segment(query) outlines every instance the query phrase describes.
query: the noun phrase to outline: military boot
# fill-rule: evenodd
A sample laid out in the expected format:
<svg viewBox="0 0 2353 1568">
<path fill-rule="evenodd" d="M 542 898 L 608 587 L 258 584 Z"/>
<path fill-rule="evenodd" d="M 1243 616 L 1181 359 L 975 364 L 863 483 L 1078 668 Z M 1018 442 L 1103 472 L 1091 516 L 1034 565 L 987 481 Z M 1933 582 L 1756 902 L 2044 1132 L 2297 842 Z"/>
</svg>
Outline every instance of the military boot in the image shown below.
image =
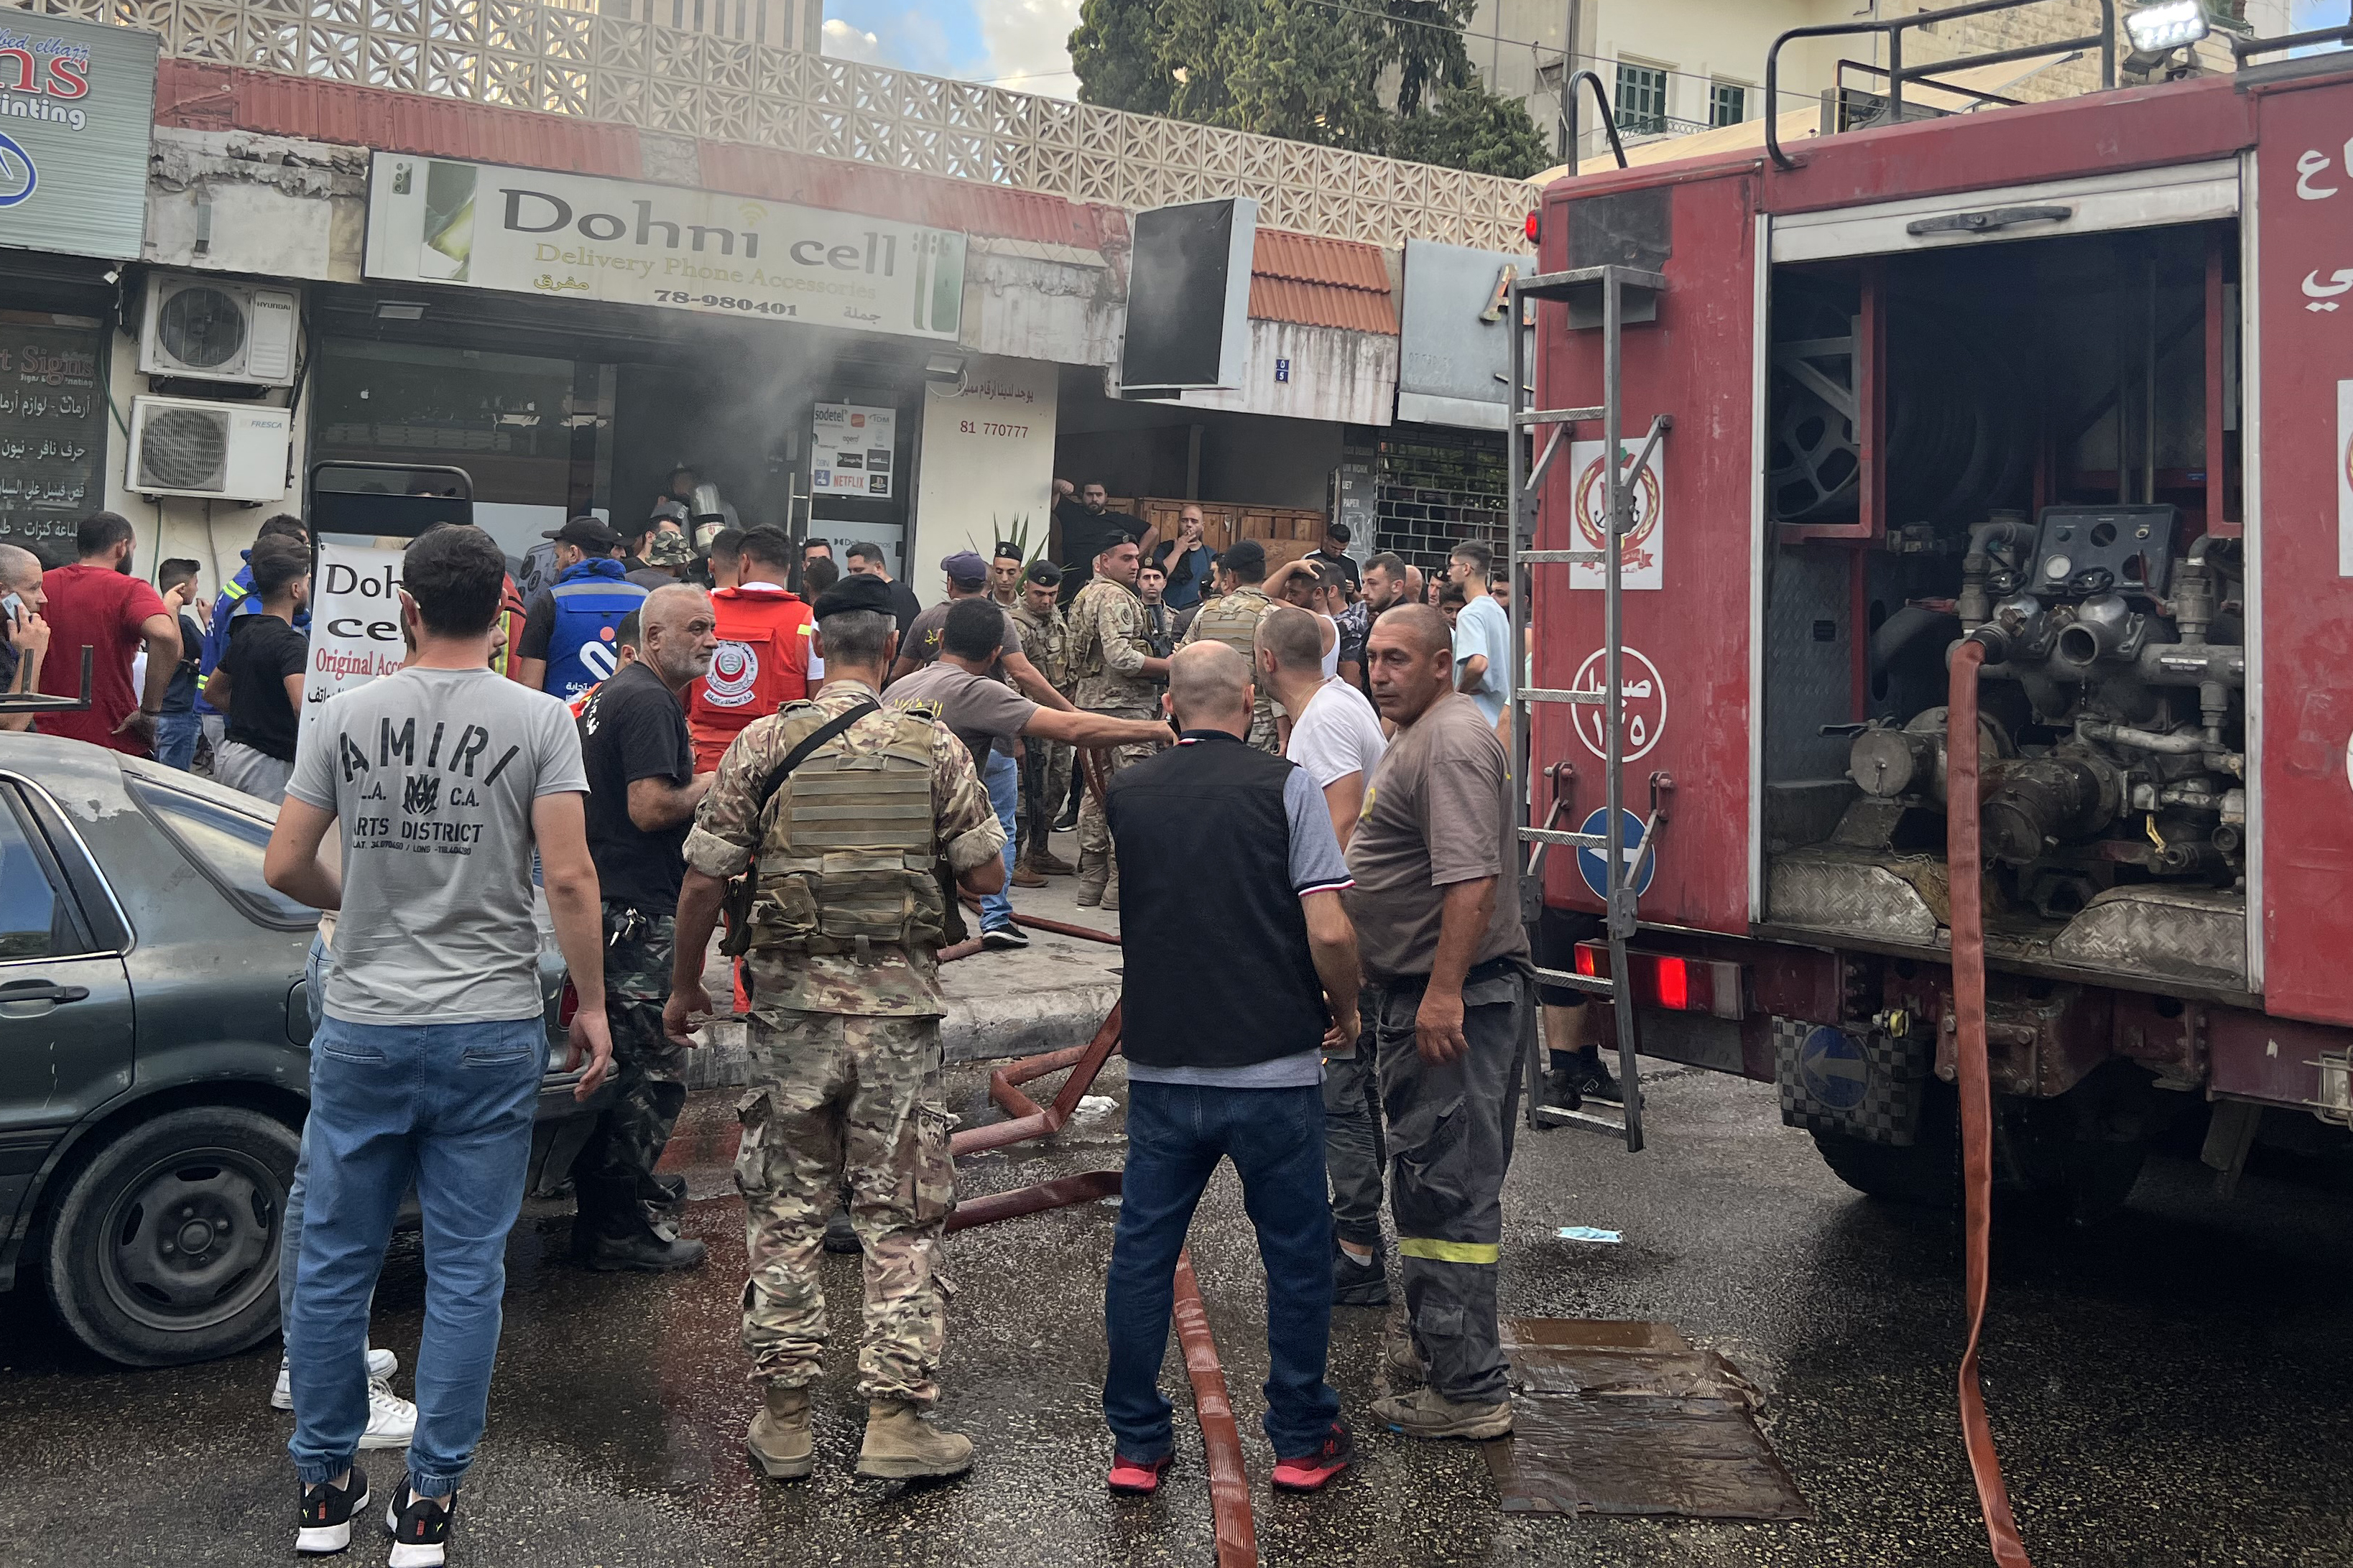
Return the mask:
<svg viewBox="0 0 2353 1568">
<path fill-rule="evenodd" d="M 765 1407 L 751 1422 L 744 1439 L 751 1462 L 771 1479 L 794 1479 L 808 1477 L 813 1469 L 813 1446 L 809 1418 L 809 1397 L 806 1387 L 786 1387 L 772 1384 L 765 1389 Z"/>
<path fill-rule="evenodd" d="M 973 1461 L 973 1443 L 962 1435 L 943 1431 L 925 1421 L 919 1407 L 899 1400 L 876 1400 L 870 1405 L 870 1416 L 856 1469 L 858 1476 L 892 1479 L 955 1477 L 969 1469 Z"/>
</svg>

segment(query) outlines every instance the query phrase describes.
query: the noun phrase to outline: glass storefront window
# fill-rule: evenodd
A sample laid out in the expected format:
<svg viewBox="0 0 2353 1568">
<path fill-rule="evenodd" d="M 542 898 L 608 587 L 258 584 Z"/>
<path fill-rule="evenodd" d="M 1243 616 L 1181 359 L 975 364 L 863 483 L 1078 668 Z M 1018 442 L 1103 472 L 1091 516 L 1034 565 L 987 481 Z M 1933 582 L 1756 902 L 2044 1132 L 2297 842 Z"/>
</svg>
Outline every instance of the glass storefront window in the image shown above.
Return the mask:
<svg viewBox="0 0 2353 1568">
<path fill-rule="evenodd" d="M 575 362 L 484 352 L 330 338 L 322 343 L 317 374 L 311 460 L 361 460 L 459 466 L 472 477 L 476 500 L 564 508 L 570 491 L 575 449 L 566 410 L 575 380 Z"/>
</svg>

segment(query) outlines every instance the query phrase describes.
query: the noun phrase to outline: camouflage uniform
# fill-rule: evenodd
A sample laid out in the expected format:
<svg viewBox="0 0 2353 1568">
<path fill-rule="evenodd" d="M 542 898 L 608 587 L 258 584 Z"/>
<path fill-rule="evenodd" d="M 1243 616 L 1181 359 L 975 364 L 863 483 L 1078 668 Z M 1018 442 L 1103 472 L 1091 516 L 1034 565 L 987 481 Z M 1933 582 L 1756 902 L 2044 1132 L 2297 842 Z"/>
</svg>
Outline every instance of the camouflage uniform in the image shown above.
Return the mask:
<svg viewBox="0 0 2353 1568">
<path fill-rule="evenodd" d="M 639 1201 L 652 1195 L 650 1179 L 684 1101 L 683 1050 L 668 1040 L 661 1025 L 669 992 L 674 948 L 674 916 L 647 914 L 620 902 L 607 901 L 603 908 L 607 1016 L 614 1048 L 609 1080 L 616 1091 L 573 1163 L 582 1214 L 603 1234 L 629 1235 L 645 1228 Z"/>
<path fill-rule="evenodd" d="M 1254 636 L 1259 626 L 1278 605 L 1256 584 L 1246 584 L 1218 599 L 1203 604 L 1184 637 L 1184 647 L 1207 639 L 1221 642 L 1238 650 L 1255 670 Z M 1255 690 L 1249 744 L 1272 754 L 1282 755 L 1282 747 L 1270 691 L 1261 683 Z"/>
<path fill-rule="evenodd" d="M 1150 656 L 1145 605 L 1133 588 L 1100 576 L 1082 588 L 1069 608 L 1069 670 L 1076 684 L 1075 706 L 1084 710 L 1125 719 L 1151 719 L 1159 713 L 1160 683 L 1142 674 L 1143 661 Z M 1083 792 L 1078 826 L 1081 857 L 1077 875 L 1082 892 L 1116 889 L 1117 880 L 1109 830 L 1101 798 L 1092 790 Z M 1137 744 L 1110 748 L 1105 752 L 1111 777 L 1155 753 L 1155 746 Z"/>
<path fill-rule="evenodd" d="M 876 695 L 860 682 L 836 677 L 818 696 L 750 725 L 729 748 L 684 848 L 688 864 L 712 878 L 734 877 L 759 853 L 759 897 L 751 920 L 750 1088 L 738 1105 L 743 1131 L 735 1179 L 745 1198 L 749 1277 L 741 1333 L 757 1381 L 794 1389 L 817 1380 L 828 1327 L 818 1268 L 826 1218 L 845 1179 L 864 1257 L 864 1332 L 859 1388 L 861 1398 L 931 1405 L 945 1327 L 939 1239 L 955 1202 L 938 1023 L 944 1010 L 935 974 L 941 899 L 927 867 L 938 856 L 961 873 L 1000 855 L 1004 838 L 966 748 L 943 725 L 890 708 L 867 716 L 825 744 L 762 805 L 755 791 L 795 743 L 819 722 Z M 912 766 L 928 767 L 928 848 L 903 852 L 843 843 L 826 820 L 860 813 L 902 833 L 910 825 L 871 804 Z M 833 783 L 860 785 L 860 794 L 820 793 L 819 763 L 846 763 Z M 803 835 L 794 858 L 777 854 L 786 834 Z M 905 939 L 870 935 L 884 924 Z"/>
<path fill-rule="evenodd" d="M 1028 736 L 1024 741 L 1020 823 L 1022 853 L 1050 852 L 1051 824 L 1068 796 L 1075 752 L 1071 743 Z M 1012 610 L 1024 653 L 1047 681 L 1068 700 L 1073 692 L 1069 679 L 1066 619 L 1060 606 L 1050 607 L 1044 616 L 1033 615 L 1023 603 Z"/>
</svg>

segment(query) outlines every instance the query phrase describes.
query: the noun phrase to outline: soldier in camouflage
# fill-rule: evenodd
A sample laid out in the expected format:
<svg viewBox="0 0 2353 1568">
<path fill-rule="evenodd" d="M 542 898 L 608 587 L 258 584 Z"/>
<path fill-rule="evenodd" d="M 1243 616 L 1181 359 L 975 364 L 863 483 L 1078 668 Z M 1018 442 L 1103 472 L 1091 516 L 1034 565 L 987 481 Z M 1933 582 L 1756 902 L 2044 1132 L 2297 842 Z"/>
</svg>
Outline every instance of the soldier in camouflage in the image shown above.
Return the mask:
<svg viewBox="0 0 2353 1568">
<path fill-rule="evenodd" d="M 1068 654 L 1079 710 L 1128 720 L 1157 717 L 1169 660 L 1151 656 L 1143 602 L 1134 587 L 1142 560 L 1135 541 L 1121 536 L 1098 554 L 1093 563 L 1094 577 L 1070 605 Z M 1080 852 L 1077 904 L 1118 909 L 1117 873 L 1107 821 L 1099 794 L 1086 790 L 1078 825 Z M 1124 745 L 1100 752 L 1107 764 L 1106 780 L 1154 753 L 1154 746 Z"/>
<path fill-rule="evenodd" d="M 1267 570 L 1263 545 L 1258 540 L 1243 539 L 1233 543 L 1218 560 L 1218 579 L 1221 596 L 1202 605 L 1184 637 L 1184 647 L 1207 639 L 1226 644 L 1255 666 L 1255 638 L 1259 624 L 1278 606 L 1261 588 Z M 1261 684 L 1254 692 L 1252 720 L 1248 744 L 1279 756 L 1283 747 L 1269 690 Z"/>
<path fill-rule="evenodd" d="M 864 1259 L 864 1331 L 858 1387 L 871 1406 L 857 1472 L 892 1479 L 959 1474 L 971 1466 L 972 1444 L 922 1419 L 939 1395 L 935 1374 L 945 1336 L 940 1238 L 954 1205 L 935 952 L 950 921 L 942 862 L 965 891 L 982 895 L 1002 889 L 1004 836 L 965 745 L 930 718 L 881 707 L 877 696 L 898 642 L 884 583 L 854 575 L 818 600 L 815 652 L 828 662 L 823 692 L 750 725 L 729 747 L 688 840 L 666 1030 L 679 1039 L 709 1006 L 701 964 L 731 879 L 750 875 L 755 897 L 733 902 L 748 939 L 750 1070 L 735 1179 L 745 1198 L 750 1279 L 744 1296 L 743 1340 L 766 1402 L 746 1436 L 750 1458 L 771 1478 L 805 1478 L 813 1467 L 808 1388 L 818 1378 L 828 1327 L 818 1268 L 826 1217 L 845 1178 Z"/>
<path fill-rule="evenodd" d="M 1074 868 L 1052 854 L 1050 839 L 1054 816 L 1068 795 L 1075 752 L 1070 744 L 1040 737 L 1025 737 L 1021 806 L 1022 852 L 1016 866 L 1016 885 L 1042 886 L 1045 876 L 1071 875 Z M 1057 602 L 1061 573 L 1057 565 L 1043 560 L 1031 563 L 1024 574 L 1013 614 L 1026 657 L 1067 700 L 1074 696 L 1069 675 L 1066 619 Z"/>
</svg>

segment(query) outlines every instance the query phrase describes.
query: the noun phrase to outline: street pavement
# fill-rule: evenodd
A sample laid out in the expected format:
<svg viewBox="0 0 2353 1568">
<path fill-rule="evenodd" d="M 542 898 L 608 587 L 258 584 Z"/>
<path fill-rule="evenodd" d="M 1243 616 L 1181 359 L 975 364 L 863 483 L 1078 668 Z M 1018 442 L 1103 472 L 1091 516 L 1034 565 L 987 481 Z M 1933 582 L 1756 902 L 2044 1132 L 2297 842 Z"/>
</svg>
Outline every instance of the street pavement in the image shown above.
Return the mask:
<svg viewBox="0 0 2353 1568">
<path fill-rule="evenodd" d="M 1261 1293 L 1236 1185 L 1221 1174 L 1195 1225 L 1194 1251 L 1245 1438 L 1261 1544 L 1268 1563 L 1972 1564 L 1987 1561 L 1955 1424 L 1952 1378 L 1962 1339 L 1956 1224 L 1862 1201 L 1829 1176 L 1804 1135 L 1780 1127 L 1772 1088 L 1662 1066 L 1650 1102 L 1651 1148 L 1638 1157 L 1576 1131 L 1522 1134 L 1508 1194 L 1503 1297 L 1511 1314 L 1662 1319 L 1729 1356 L 1766 1394 L 1768 1434 L 1820 1517 L 1812 1525 L 1504 1516 L 1477 1447 L 1414 1444 L 1370 1425 L 1382 1311 L 1338 1310 L 1331 1370 L 1365 1453 L 1360 1473 L 1318 1500 L 1272 1497 L 1257 1390 L 1265 1372 Z M 565 1207 L 534 1200 L 512 1240 L 506 1331 L 480 1462 L 464 1493 L 451 1563 L 469 1568 L 771 1564 L 1208 1564 L 1214 1551 L 1198 1438 L 1178 1357 L 1164 1373 L 1177 1415 L 1179 1466 L 1161 1499 L 1138 1506 L 1104 1494 L 1100 1299 L 1114 1209 L 1097 1204 L 952 1237 L 953 1310 L 943 1418 L 979 1443 L 978 1468 L 961 1483 L 908 1486 L 855 1480 L 854 1264 L 827 1259 L 836 1334 L 818 1409 L 818 1473 L 800 1485 L 754 1480 L 738 1441 L 755 1402 L 734 1337 L 744 1255 L 740 1209 L 728 1181 L 733 1094 L 696 1095 L 674 1151 L 691 1183 L 684 1229 L 712 1244 L 703 1271 L 663 1279 L 585 1274 L 564 1262 Z M 2155 1164 L 2123 1215 L 2091 1234 L 2002 1226 L 1986 1357 L 1992 1410 L 2025 1538 L 2042 1565 L 2337 1565 L 2353 1559 L 2353 1220 L 2343 1198 L 2253 1174 L 2224 1203 L 2194 1162 Z M 0 1299 L 0 1531 L 15 1564 L 248 1565 L 290 1555 L 290 1419 L 267 1409 L 278 1349 L 175 1371 L 123 1372 L 76 1350 L 32 1292 Z M 1053 1148 L 966 1162 L 967 1195 L 1119 1163 L 1124 1086 L 1115 1061 L 1101 1083 L 1113 1105 L 1077 1120 Z M 375 1340 L 399 1352 L 405 1390 L 419 1334 L 424 1275 L 415 1237 L 398 1239 L 377 1296 Z M 980 1115 L 982 1068 L 953 1070 L 958 1109 Z M 1563 1224 L 1622 1230 L 1618 1247 L 1554 1240 Z M 379 1489 L 397 1480 L 396 1454 L 364 1458 Z M 380 1561 L 381 1539 L 364 1539 L 350 1561 Z"/>
</svg>

